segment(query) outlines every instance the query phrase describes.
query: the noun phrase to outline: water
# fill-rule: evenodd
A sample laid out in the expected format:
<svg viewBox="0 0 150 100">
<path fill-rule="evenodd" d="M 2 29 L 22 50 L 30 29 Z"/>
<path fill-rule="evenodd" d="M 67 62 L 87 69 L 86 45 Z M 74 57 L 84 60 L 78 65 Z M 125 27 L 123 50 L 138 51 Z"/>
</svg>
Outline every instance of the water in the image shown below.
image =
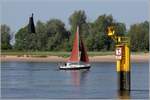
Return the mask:
<svg viewBox="0 0 150 100">
<path fill-rule="evenodd" d="M 24 99 L 30 98 L 34 99 L 41 98 L 46 99 L 51 98 L 55 99 L 62 98 L 88 98 L 113 99 L 126 98 L 131 99 L 129 98 L 140 99 L 148 99 L 149 95 L 148 85 L 149 75 L 149 67 L 148 63 L 132 63 L 131 82 L 131 92 L 129 93 L 122 93 L 117 91 L 117 74 L 115 70 L 116 70 L 115 63 L 92 63 L 92 66 L 90 70 L 84 70 L 68 71 L 58 70 L 57 67 L 57 63 L 48 63 L 28 62 L 2 62 L 1 65 L 1 92 L 2 98 L 26 98 Z"/>
</svg>

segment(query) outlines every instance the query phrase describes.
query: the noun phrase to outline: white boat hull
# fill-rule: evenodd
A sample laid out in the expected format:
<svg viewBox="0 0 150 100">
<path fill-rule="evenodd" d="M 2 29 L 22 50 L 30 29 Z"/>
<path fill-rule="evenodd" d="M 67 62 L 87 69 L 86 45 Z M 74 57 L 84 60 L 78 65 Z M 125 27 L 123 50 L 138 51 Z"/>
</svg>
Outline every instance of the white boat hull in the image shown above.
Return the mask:
<svg viewBox="0 0 150 100">
<path fill-rule="evenodd" d="M 68 64 L 68 63 L 65 65 L 61 65 L 60 64 L 59 69 L 66 70 L 74 70 L 79 69 L 77 70 L 82 69 L 89 69 L 90 68 L 90 64 Z"/>
</svg>

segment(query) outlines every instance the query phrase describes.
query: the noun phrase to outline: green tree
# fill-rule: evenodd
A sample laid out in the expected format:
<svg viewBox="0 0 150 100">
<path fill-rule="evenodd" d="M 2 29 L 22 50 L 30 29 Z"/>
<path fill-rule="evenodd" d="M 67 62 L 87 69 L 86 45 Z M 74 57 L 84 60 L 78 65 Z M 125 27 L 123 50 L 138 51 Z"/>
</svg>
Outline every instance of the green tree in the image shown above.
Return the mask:
<svg viewBox="0 0 150 100">
<path fill-rule="evenodd" d="M 90 27 L 91 33 L 92 34 L 89 38 L 90 40 L 90 37 L 93 41 L 94 42 L 90 42 L 94 44 L 90 44 L 92 45 L 87 47 L 91 49 L 89 50 L 103 51 L 110 50 L 114 50 L 115 45 L 113 40 L 109 37 L 108 38 L 106 31 L 107 33 L 106 29 L 107 31 L 108 26 L 114 26 L 116 31 L 116 34 L 120 36 L 124 35 L 125 31 L 126 33 L 126 28 L 124 23 L 117 22 L 113 19 L 112 15 L 105 15 L 105 14 L 100 16 L 92 23 L 90 23 L 91 29 Z"/>
<path fill-rule="evenodd" d="M 74 12 L 73 13 L 69 18 L 70 29 L 66 30 L 65 25 L 61 20 L 57 19 L 52 19 L 44 23 L 39 20 L 36 25 L 35 30 L 33 29 L 36 32 L 29 32 L 27 26 L 23 28 L 22 28 L 17 32 L 15 36 L 16 38 L 15 48 L 19 50 L 30 50 L 37 51 L 35 50 L 46 51 L 44 50 L 51 51 L 70 51 L 72 48 L 73 41 L 77 26 L 79 26 L 79 31 L 80 35 L 85 43 L 84 43 L 89 51 L 99 51 L 114 50 L 115 46 L 115 44 L 113 40 L 109 37 L 107 35 L 106 31 L 108 27 L 109 26 L 113 25 L 115 28 L 116 34 L 120 36 L 126 35 L 126 26 L 124 23 L 118 22 L 114 20 L 112 15 L 108 15 L 104 14 L 99 16 L 98 17 L 94 22 L 87 22 L 87 17 L 84 11 L 83 10 L 79 10 Z M 150 22 L 146 21 L 145 22 L 132 25 L 129 29 L 128 34 L 131 38 L 131 42 L 132 50 L 134 51 L 149 50 L 149 23 Z M 2 43 L 1 47 L 4 49 L 8 49 L 10 45 L 10 37 L 9 32 L 10 34 L 10 29 L 8 28 L 2 28 L 0 29 L 4 32 L 1 33 L 2 37 Z M 33 27 L 29 27 L 30 30 Z M 29 24 L 32 26 L 34 25 Z"/>
<path fill-rule="evenodd" d="M 124 36 L 126 32 L 126 27 L 124 23 L 117 22 L 114 24 L 115 30 L 115 34 L 117 34 L 119 36 Z"/>
<path fill-rule="evenodd" d="M 81 10 L 77 11 L 75 11 L 69 18 L 69 22 L 71 26 L 71 32 L 73 32 L 73 34 L 76 30 L 77 26 L 79 26 L 81 28 L 83 24 L 84 26 L 86 23 L 86 17 L 87 19 L 85 12 Z M 80 29 L 80 30 L 81 30 L 82 29 Z"/>
<path fill-rule="evenodd" d="M 27 46 L 28 44 L 27 41 L 28 43 L 27 39 L 28 41 L 27 37 L 28 38 L 27 34 L 28 30 L 27 32 L 27 27 L 23 27 L 25 28 L 22 28 L 16 33 L 15 38 L 15 49 L 20 50 L 27 50 Z"/>
<path fill-rule="evenodd" d="M 68 34 L 66 33 L 68 33 L 65 28 L 65 24 L 61 21 L 57 19 L 53 19 L 49 21 L 46 23 L 46 32 L 48 36 L 47 49 L 48 50 L 62 50 L 65 43 L 63 42 L 68 38 Z"/>
<path fill-rule="evenodd" d="M 15 45 L 15 49 L 24 51 L 28 50 L 26 51 L 33 51 L 37 50 L 37 37 L 36 33 L 29 33 L 28 30 L 27 26 L 23 27 L 25 28 L 22 28 L 16 33 L 15 38 L 16 40 Z"/>
<path fill-rule="evenodd" d="M 1 25 L 1 48 L 2 50 L 6 50 L 11 49 L 10 39 L 11 40 L 10 34 L 10 30 L 9 26 L 8 26 L 4 24 L 5 25 Z"/>
<path fill-rule="evenodd" d="M 71 26 L 70 33 L 71 31 L 70 40 L 68 44 L 72 49 L 72 46 L 74 37 L 77 27 L 78 25 L 79 27 L 79 35 L 81 36 L 85 43 L 83 44 L 87 45 L 87 43 L 86 43 L 88 39 L 90 32 L 89 27 L 90 29 L 89 25 L 86 20 L 87 18 L 87 17 L 84 11 L 82 10 L 77 10 L 79 11 L 74 11 L 73 14 L 71 14 L 69 18 L 69 22 Z"/>
<path fill-rule="evenodd" d="M 33 51 L 38 50 L 38 46 L 37 43 L 38 45 L 37 41 L 38 39 L 35 29 L 33 17 L 33 13 L 31 17 L 29 17 L 29 24 L 26 26 L 22 28 L 17 32 L 15 36 L 16 40 L 15 47 L 17 50 L 21 50 L 25 51 L 25 50 L 29 51 Z"/>
<path fill-rule="evenodd" d="M 46 32 L 46 27 L 45 23 L 44 23 L 40 21 L 38 21 L 36 25 L 36 30 L 37 34 L 36 32 L 37 38 L 37 48 L 38 50 L 42 50 L 42 51 L 46 50 L 47 40 L 48 42 L 48 36 Z"/>
<path fill-rule="evenodd" d="M 131 39 L 131 50 L 134 51 L 146 51 L 147 50 L 148 52 L 149 48 L 149 25 L 148 21 L 144 21 L 146 22 L 135 24 L 134 24 L 130 27 L 129 34 L 129 35 Z"/>
<path fill-rule="evenodd" d="M 105 50 L 110 50 L 111 48 L 111 44 L 114 42 L 106 35 L 106 31 L 107 27 L 115 23 L 114 22 L 114 21 L 112 16 L 110 15 L 108 15 L 108 16 L 104 14 L 104 15 L 99 16 L 94 22 L 89 24 L 90 28 L 89 27 L 90 31 L 90 34 L 88 38 L 88 41 L 90 41 L 90 44 L 88 44 L 88 49 L 94 51 L 92 50 L 96 51 Z"/>
</svg>

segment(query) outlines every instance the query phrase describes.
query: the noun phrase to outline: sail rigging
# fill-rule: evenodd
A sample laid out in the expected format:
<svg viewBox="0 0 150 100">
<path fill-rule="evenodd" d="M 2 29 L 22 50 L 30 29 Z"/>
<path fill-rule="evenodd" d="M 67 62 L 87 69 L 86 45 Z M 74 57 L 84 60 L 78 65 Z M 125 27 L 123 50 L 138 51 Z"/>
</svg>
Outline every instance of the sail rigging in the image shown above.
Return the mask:
<svg viewBox="0 0 150 100">
<path fill-rule="evenodd" d="M 83 41 L 81 37 L 79 37 L 79 27 L 77 27 L 77 31 L 76 31 L 74 40 L 73 45 L 73 47 L 70 58 L 68 59 L 67 63 L 64 64 L 66 65 L 60 65 L 60 69 L 65 70 L 72 70 L 77 69 L 75 70 L 82 69 L 89 69 L 90 67 L 89 61 L 86 49 L 84 45 Z M 79 38 L 80 40 L 80 51 L 79 48 Z M 79 54 L 81 50 L 81 54 L 79 59 Z"/>
<path fill-rule="evenodd" d="M 76 31 L 74 40 L 73 47 L 70 58 L 69 58 L 68 62 L 80 62 L 80 61 L 85 63 L 89 63 L 89 60 L 86 49 L 84 45 L 83 41 L 81 37 L 79 37 L 79 27 L 77 27 L 77 31 Z M 80 58 L 79 60 L 79 38 L 80 40 L 80 49 L 81 53 Z"/>
</svg>

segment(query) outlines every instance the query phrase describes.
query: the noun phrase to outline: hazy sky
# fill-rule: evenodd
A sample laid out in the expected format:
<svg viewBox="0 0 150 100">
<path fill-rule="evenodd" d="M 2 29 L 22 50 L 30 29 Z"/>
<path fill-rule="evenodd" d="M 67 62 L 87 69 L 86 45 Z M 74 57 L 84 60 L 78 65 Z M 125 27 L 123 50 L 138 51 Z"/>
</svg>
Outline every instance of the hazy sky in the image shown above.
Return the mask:
<svg viewBox="0 0 150 100">
<path fill-rule="evenodd" d="M 112 14 L 115 20 L 126 23 L 126 24 L 128 28 L 131 24 L 148 20 L 148 12 L 149 0 L 10 0 L 12 1 L 6 0 L 1 0 L 1 22 L 2 24 L 6 24 L 10 26 L 12 31 L 14 32 L 18 31 L 19 28 L 28 24 L 28 19 L 32 12 L 34 13 L 34 17 L 35 23 L 39 20 L 43 21 L 44 22 L 52 18 L 57 18 L 62 20 L 66 25 L 66 27 L 69 27 L 68 17 L 76 10 L 80 10 L 80 9 L 85 11 L 87 16 L 87 21 L 94 21 L 99 15 L 106 14 Z"/>
</svg>

